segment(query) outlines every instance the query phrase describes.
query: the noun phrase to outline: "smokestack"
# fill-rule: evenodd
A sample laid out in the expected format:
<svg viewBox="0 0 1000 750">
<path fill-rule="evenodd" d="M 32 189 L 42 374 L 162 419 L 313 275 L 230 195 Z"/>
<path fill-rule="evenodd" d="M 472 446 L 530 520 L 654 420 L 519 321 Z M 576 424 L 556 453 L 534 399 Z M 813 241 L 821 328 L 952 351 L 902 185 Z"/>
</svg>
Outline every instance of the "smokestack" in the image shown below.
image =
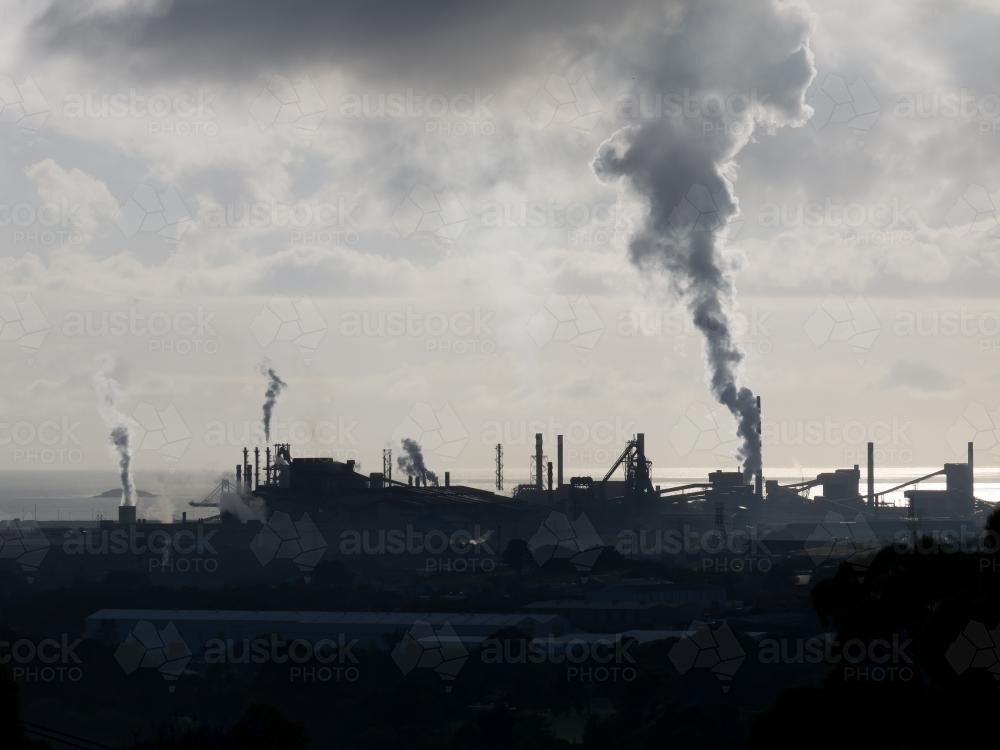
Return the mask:
<svg viewBox="0 0 1000 750">
<path fill-rule="evenodd" d="M 444 481 L 445 487 L 450 487 L 450 471 L 446 471 L 444 477 Z"/>
<path fill-rule="evenodd" d="M 975 497 L 974 482 L 974 443 L 970 440 L 967 444 L 967 458 L 969 478 L 970 492 L 973 497 Z"/>
<path fill-rule="evenodd" d="M 271 482 L 271 450 L 269 446 L 265 450 L 266 459 L 265 468 L 265 484 L 270 486 Z"/>
<path fill-rule="evenodd" d="M 536 480 L 536 489 L 539 494 L 543 489 L 543 438 L 542 433 L 536 433 L 535 437 L 536 451 L 535 458 Z"/>
<path fill-rule="evenodd" d="M 874 464 L 874 442 L 867 442 L 867 474 L 868 504 L 870 508 L 874 510 L 876 506 L 875 495 Z"/>
<path fill-rule="evenodd" d="M 254 452 L 254 484 L 252 490 L 260 487 L 259 479 L 259 462 L 260 454 L 259 447 L 255 447 Z"/>
<path fill-rule="evenodd" d="M 563 450 L 564 436 L 560 433 L 557 437 L 557 487 L 563 486 L 564 478 L 564 463 Z"/>
<path fill-rule="evenodd" d="M 755 477 L 755 493 L 758 500 L 763 500 L 763 493 L 764 483 L 762 465 L 762 414 L 761 397 L 757 395 L 756 399 L 758 444 L 760 447 L 760 462 Z"/>
<path fill-rule="evenodd" d="M 553 491 L 553 464 L 550 460 L 547 464 L 547 485 L 550 498 Z"/>
<path fill-rule="evenodd" d="M 409 477 L 408 475 L 408 484 L 409 486 L 413 486 L 414 482 L 414 478 L 411 474 Z"/>
<path fill-rule="evenodd" d="M 238 464 L 236 467 L 236 482 L 237 490 L 239 493 L 242 489 L 241 484 L 242 486 L 242 466 Z"/>
<path fill-rule="evenodd" d="M 134 526 L 137 522 L 137 510 L 135 505 L 123 505 L 119 507 L 118 521 L 120 525 L 130 525 Z"/>
</svg>

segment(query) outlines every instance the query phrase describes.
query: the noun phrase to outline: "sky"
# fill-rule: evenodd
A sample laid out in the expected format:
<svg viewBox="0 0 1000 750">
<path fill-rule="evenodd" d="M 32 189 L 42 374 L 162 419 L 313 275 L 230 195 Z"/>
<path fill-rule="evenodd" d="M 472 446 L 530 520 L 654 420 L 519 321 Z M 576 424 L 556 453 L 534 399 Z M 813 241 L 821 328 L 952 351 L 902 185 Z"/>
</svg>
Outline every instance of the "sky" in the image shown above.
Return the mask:
<svg viewBox="0 0 1000 750">
<path fill-rule="evenodd" d="M 879 464 L 906 469 L 964 459 L 966 440 L 976 440 L 978 467 L 1000 463 L 1000 313 L 995 292 L 1000 271 L 1000 94 L 995 78 L 1000 7 L 980 0 L 794 3 L 771 0 L 456 3 L 385 0 L 364 3 L 162 0 L 59 3 L 3 1 L 0 46 L 0 455 L 3 469 L 118 469 L 108 434 L 116 418 L 130 424 L 134 471 L 230 470 L 244 446 L 263 445 L 261 419 L 269 366 L 288 384 L 273 409 L 272 441 L 291 442 L 294 455 L 328 455 L 379 472 L 384 448 L 417 438 L 435 472 L 491 470 L 496 443 L 503 443 L 508 485 L 527 480 L 535 432 L 544 433 L 550 459 L 557 433 L 566 433 L 567 474 L 609 466 L 635 432 L 643 432 L 654 468 L 736 468 L 741 460 L 736 421 L 713 388 L 714 361 L 733 384 L 763 398 L 763 466 L 832 468 L 864 463 L 865 441 L 876 441 Z M 691 313 L 708 305 L 727 335 L 709 348 Z M 105 376 L 116 384 L 113 410 L 97 394 Z"/>
</svg>

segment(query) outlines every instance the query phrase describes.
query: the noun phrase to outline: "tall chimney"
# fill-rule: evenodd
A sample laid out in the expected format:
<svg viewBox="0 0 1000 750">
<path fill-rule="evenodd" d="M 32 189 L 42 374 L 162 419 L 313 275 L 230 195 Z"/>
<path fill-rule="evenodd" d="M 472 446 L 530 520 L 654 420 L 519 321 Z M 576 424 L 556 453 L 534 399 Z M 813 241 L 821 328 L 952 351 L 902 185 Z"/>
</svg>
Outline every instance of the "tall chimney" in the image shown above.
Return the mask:
<svg viewBox="0 0 1000 750">
<path fill-rule="evenodd" d="M 542 433 L 536 433 L 535 438 L 536 447 L 535 451 L 536 485 L 536 489 L 539 494 L 543 491 L 543 438 Z"/>
<path fill-rule="evenodd" d="M 869 507 L 874 510 L 876 506 L 875 495 L 874 462 L 874 442 L 867 442 L 867 468 L 868 502 Z"/>
<path fill-rule="evenodd" d="M 118 520 L 120 525 L 135 525 L 137 522 L 137 510 L 136 506 L 133 505 L 129 506 L 119 506 Z"/>
<path fill-rule="evenodd" d="M 755 476 L 755 494 L 758 500 L 763 500 L 763 489 L 764 487 L 763 472 L 762 437 L 762 412 L 761 397 L 757 395 L 756 400 L 757 415 L 758 413 L 757 431 L 761 445 L 761 462 Z"/>
<path fill-rule="evenodd" d="M 564 436 L 560 433 L 557 437 L 557 487 L 561 487 L 564 482 L 564 461 L 563 452 Z"/>
<path fill-rule="evenodd" d="M 271 485 L 271 450 L 269 446 L 265 448 L 266 463 L 265 464 L 265 485 Z"/>
<path fill-rule="evenodd" d="M 259 447 L 255 447 L 254 452 L 254 482 L 253 489 L 259 488 L 260 484 L 259 479 L 259 462 L 260 454 Z"/>
<path fill-rule="evenodd" d="M 970 494 L 975 498 L 974 479 L 974 443 L 970 440 L 967 444 L 967 458 L 969 477 Z"/>
<path fill-rule="evenodd" d="M 553 464 L 550 460 L 547 464 L 547 483 L 549 495 L 551 496 L 553 489 Z"/>
<path fill-rule="evenodd" d="M 242 491 L 242 466 L 238 464 L 236 467 L 236 479 L 237 491 L 240 492 Z"/>
<path fill-rule="evenodd" d="M 444 476 L 444 486 L 446 487 L 450 487 L 450 471 L 445 471 Z"/>
</svg>

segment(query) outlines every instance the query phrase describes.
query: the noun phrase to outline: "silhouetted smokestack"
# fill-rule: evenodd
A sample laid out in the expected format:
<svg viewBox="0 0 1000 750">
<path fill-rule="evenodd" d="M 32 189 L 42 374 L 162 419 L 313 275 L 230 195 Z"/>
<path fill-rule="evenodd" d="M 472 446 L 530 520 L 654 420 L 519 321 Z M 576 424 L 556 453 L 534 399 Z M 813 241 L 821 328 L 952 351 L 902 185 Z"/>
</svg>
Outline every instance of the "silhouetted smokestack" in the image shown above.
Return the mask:
<svg viewBox="0 0 1000 750">
<path fill-rule="evenodd" d="M 564 480 L 564 459 L 563 452 L 564 436 L 561 434 L 557 436 L 557 487 L 562 487 Z"/>
<path fill-rule="evenodd" d="M 551 496 L 553 489 L 553 464 L 551 461 L 547 463 L 547 481 L 548 491 Z"/>
<path fill-rule="evenodd" d="M 543 488 L 543 438 L 542 433 L 536 433 L 535 437 L 536 449 L 535 461 L 536 471 L 536 488 L 537 492 L 541 493 Z"/>
<path fill-rule="evenodd" d="M 874 463 L 874 442 L 867 442 L 867 473 L 868 495 L 868 504 L 871 509 L 874 509 L 876 505 L 875 496 Z"/>
<path fill-rule="evenodd" d="M 137 522 L 137 510 L 135 505 L 123 505 L 119 507 L 118 520 L 120 525 L 135 525 Z"/>
<path fill-rule="evenodd" d="M 974 469 L 974 443 L 970 440 L 967 445 L 967 459 L 969 476 L 970 490 L 973 497 L 975 497 L 975 491 L 974 484 L 975 480 Z"/>
<path fill-rule="evenodd" d="M 762 414 L 761 397 L 757 395 L 756 399 L 758 444 L 760 447 L 760 462 L 757 470 L 755 474 L 755 493 L 759 501 L 763 499 L 763 493 L 764 483 L 762 465 Z"/>
<path fill-rule="evenodd" d="M 260 484 L 259 479 L 259 462 L 260 454 L 259 447 L 255 447 L 254 452 L 254 485 L 252 489 L 259 488 Z"/>
<path fill-rule="evenodd" d="M 446 471 L 444 477 L 444 481 L 445 487 L 450 487 L 450 471 Z"/>
</svg>

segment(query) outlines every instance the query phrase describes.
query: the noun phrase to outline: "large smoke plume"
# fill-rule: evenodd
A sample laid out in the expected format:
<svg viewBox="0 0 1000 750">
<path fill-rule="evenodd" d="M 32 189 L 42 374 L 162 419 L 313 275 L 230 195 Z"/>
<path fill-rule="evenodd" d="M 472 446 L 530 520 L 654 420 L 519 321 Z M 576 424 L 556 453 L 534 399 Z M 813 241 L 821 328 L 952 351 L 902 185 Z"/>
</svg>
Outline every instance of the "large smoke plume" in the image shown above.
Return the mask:
<svg viewBox="0 0 1000 750">
<path fill-rule="evenodd" d="M 400 441 L 403 452 L 397 459 L 397 465 L 406 475 L 425 483 L 429 480 L 433 485 L 437 486 L 439 482 L 437 474 L 426 467 L 421 447 L 414 439 L 404 438 Z"/>
<path fill-rule="evenodd" d="M 287 385 L 277 374 L 275 370 L 266 363 L 261 366 L 261 374 L 268 376 L 268 383 L 262 408 L 265 437 L 266 442 L 270 442 L 270 427 L 273 410 L 278 397 Z"/>
<path fill-rule="evenodd" d="M 634 122 L 615 133 L 599 147 L 593 166 L 599 178 L 618 179 L 644 202 L 647 212 L 629 245 L 629 259 L 645 272 L 666 274 L 671 290 L 685 303 L 704 340 L 711 392 L 736 417 L 741 445 L 738 452 L 747 479 L 762 465 L 755 394 L 740 383 L 740 364 L 744 356 L 732 332 L 731 312 L 735 291 L 732 276 L 733 262 L 724 251 L 724 243 L 740 210 L 733 189 L 736 156 L 761 130 L 772 131 L 782 125 L 801 126 L 811 114 L 803 99 L 815 72 L 808 44 L 809 19 L 798 6 L 766 0 L 751 0 L 736 4 L 713 0 L 681 4 L 681 11 L 656 45 L 644 45 L 645 57 L 635 67 L 634 101 L 655 101 L 655 96 L 683 95 L 695 103 L 681 111 L 649 111 L 637 106 Z"/>
<path fill-rule="evenodd" d="M 92 379 L 94 388 L 97 394 L 99 410 L 104 423 L 110 428 L 109 439 L 119 464 L 122 493 L 121 506 L 136 506 L 136 493 L 131 468 L 131 439 L 128 420 L 119 407 L 120 393 L 120 384 L 113 375 L 116 363 L 112 357 L 101 357 Z"/>
</svg>

